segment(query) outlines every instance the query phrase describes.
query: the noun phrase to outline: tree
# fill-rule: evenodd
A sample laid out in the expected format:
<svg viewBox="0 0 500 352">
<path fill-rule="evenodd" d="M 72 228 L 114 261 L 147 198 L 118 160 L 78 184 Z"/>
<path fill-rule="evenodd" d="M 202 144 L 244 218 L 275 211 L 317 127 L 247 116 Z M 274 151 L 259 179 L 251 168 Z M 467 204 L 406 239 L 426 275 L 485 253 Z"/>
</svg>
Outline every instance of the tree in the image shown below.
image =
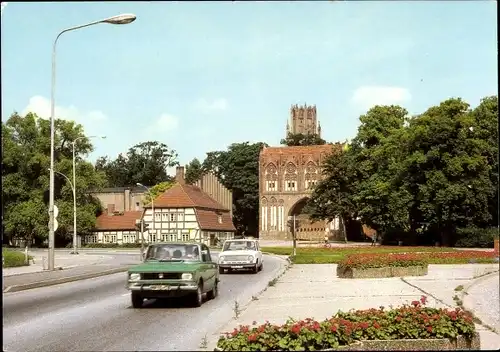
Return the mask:
<svg viewBox="0 0 500 352">
<path fill-rule="evenodd" d="M 24 118 L 15 112 L 2 126 L 2 140 L 3 158 L 2 179 L 3 183 L 2 192 L 5 208 L 4 215 L 5 237 L 8 241 L 15 237 L 39 243 L 45 240 L 48 234 L 48 197 L 50 157 L 50 122 L 29 112 Z M 77 193 L 77 231 L 82 234 L 87 233 L 94 227 L 96 214 L 100 211 L 100 203 L 87 194 L 88 189 L 100 189 L 105 183 L 104 173 L 96 172 L 91 164 L 83 160 L 83 156 L 93 150 L 89 138 L 82 138 L 76 144 L 75 152 L 77 164 L 76 177 Z M 72 142 L 76 138 L 85 137 L 82 126 L 72 121 L 55 119 L 55 170 L 71 178 L 72 172 Z M 73 195 L 70 184 L 65 178 L 56 173 L 54 181 L 55 203 L 60 210 L 58 218 L 59 227 L 56 232 L 56 240 L 60 242 L 69 237 L 73 227 Z"/>
<path fill-rule="evenodd" d="M 307 134 L 297 133 L 299 134 L 288 133 L 286 138 L 281 140 L 280 144 L 288 146 L 300 146 L 319 145 L 323 145 L 327 142 L 317 134 Z"/>
<path fill-rule="evenodd" d="M 201 162 L 196 158 L 195 158 L 187 165 L 186 169 L 185 178 L 185 182 L 188 184 L 193 184 L 197 182 L 202 177 L 203 173 L 203 168 Z"/>
<path fill-rule="evenodd" d="M 221 151 L 209 152 L 203 164 L 203 170 L 213 172 L 224 186 L 233 192 L 233 220 L 238 234 L 254 235 L 258 233 L 259 179 L 259 156 L 261 149 L 267 144 L 261 143 L 253 143 L 245 142 L 231 144 L 226 151 Z"/>
<path fill-rule="evenodd" d="M 470 109 L 468 104 L 459 98 L 449 99 L 417 116 L 409 117 L 405 109 L 397 106 L 376 106 L 360 117 L 361 125 L 348 150 L 341 154 L 331 156 L 325 161 L 324 168 L 325 177 L 317 186 L 308 205 L 314 218 L 329 219 L 340 214 L 358 214 L 364 223 L 375 229 L 386 241 L 401 240 L 411 244 L 429 244 L 437 241 L 445 245 L 453 245 L 458 239 L 463 243 L 475 243 L 482 246 L 492 242 L 492 233 L 489 229 L 498 225 L 498 133 L 496 128 L 498 108 L 498 97 L 486 97 L 476 109 Z"/>
<path fill-rule="evenodd" d="M 170 150 L 166 144 L 155 141 L 149 141 L 135 145 L 129 149 L 126 155 L 120 154 L 115 160 L 111 160 L 106 157 L 99 158 L 96 163 L 96 169 L 104 171 L 108 181 L 108 186 L 113 187 L 122 187 L 133 186 L 139 183 L 146 185 L 152 185 L 167 181 L 171 181 L 171 177 L 167 173 L 167 169 L 178 165 L 177 159 L 178 155 L 174 150 Z"/>
</svg>

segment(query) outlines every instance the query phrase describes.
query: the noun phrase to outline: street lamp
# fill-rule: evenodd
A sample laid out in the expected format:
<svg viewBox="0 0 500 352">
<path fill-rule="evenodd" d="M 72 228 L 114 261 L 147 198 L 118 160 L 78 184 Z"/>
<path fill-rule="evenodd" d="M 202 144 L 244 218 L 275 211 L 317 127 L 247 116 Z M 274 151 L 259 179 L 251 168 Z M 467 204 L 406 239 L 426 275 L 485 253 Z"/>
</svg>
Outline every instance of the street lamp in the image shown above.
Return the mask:
<svg viewBox="0 0 500 352">
<path fill-rule="evenodd" d="M 54 271 L 55 238 L 54 233 L 54 171 L 54 140 L 55 128 L 54 124 L 55 106 L 55 95 L 56 61 L 56 47 L 59 37 L 64 33 L 102 23 L 115 24 L 127 24 L 133 22 L 136 18 L 136 16 L 132 14 L 123 14 L 105 19 L 88 23 L 83 25 L 73 27 L 62 30 L 57 36 L 53 44 L 52 61 L 51 101 L 50 130 L 50 139 L 51 143 L 50 148 L 50 170 L 49 193 L 49 231 L 48 270 Z"/>
<path fill-rule="evenodd" d="M 72 147 L 73 179 L 74 194 L 73 205 L 73 250 L 72 254 L 78 254 L 77 249 L 77 213 L 76 192 L 76 157 L 75 148 L 76 142 L 80 139 L 89 138 L 98 138 L 105 139 L 107 136 L 90 136 L 88 137 L 82 136 L 74 139 L 72 143 Z"/>
<path fill-rule="evenodd" d="M 152 209 L 152 229 L 154 232 L 155 226 L 155 222 L 154 205 L 154 198 L 152 193 L 151 192 L 150 188 L 140 183 L 136 183 L 137 186 L 142 187 L 145 189 L 146 189 L 147 193 L 149 193 L 151 199 Z"/>
</svg>

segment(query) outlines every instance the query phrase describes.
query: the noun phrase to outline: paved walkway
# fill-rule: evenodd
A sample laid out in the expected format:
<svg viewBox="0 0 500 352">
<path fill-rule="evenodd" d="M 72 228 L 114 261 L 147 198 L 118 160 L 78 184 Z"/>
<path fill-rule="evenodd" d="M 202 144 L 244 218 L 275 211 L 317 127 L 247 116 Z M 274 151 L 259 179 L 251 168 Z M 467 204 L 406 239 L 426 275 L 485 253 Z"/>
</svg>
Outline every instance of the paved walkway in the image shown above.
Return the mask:
<svg viewBox="0 0 500 352">
<path fill-rule="evenodd" d="M 262 323 L 266 320 L 272 323 L 283 323 L 290 317 L 301 319 L 309 317 L 321 320 L 332 316 L 339 310 L 362 309 L 396 306 L 419 299 L 423 295 L 428 296 L 429 307 L 455 307 L 453 296 L 457 293 L 453 290 L 460 285 L 465 285 L 477 276 L 498 270 L 498 265 L 493 264 L 477 265 L 429 265 L 429 275 L 424 277 L 373 279 L 339 279 L 336 275 L 336 264 L 326 264 L 324 265 L 293 265 L 283 277 L 274 285 L 269 287 L 258 299 L 251 302 L 238 318 L 221 328 L 221 332 L 230 331 L 239 324 L 250 324 L 254 321 Z M 481 335 L 481 348 L 497 350 L 500 346 L 500 336 L 495 334 L 481 326 L 476 325 Z M 215 347 L 219 334 L 210 337 L 208 349 Z"/>
</svg>

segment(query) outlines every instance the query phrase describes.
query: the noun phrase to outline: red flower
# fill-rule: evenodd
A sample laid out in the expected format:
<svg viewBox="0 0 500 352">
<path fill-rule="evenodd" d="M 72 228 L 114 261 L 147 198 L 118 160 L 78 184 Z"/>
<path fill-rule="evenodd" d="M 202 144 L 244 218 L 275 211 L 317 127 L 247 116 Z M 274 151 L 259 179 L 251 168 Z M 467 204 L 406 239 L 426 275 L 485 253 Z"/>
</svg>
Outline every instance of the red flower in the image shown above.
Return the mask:
<svg viewBox="0 0 500 352">
<path fill-rule="evenodd" d="M 247 340 L 248 342 L 252 342 L 257 340 L 257 334 L 252 334 L 248 336 Z"/>
<path fill-rule="evenodd" d="M 399 322 L 401 321 L 401 317 L 399 315 L 397 318 L 396 316 L 396 321 Z"/>
<path fill-rule="evenodd" d="M 418 307 L 420 304 L 420 302 L 418 301 L 412 301 L 411 303 L 414 307 Z"/>
<path fill-rule="evenodd" d="M 420 299 L 421 304 L 424 305 L 427 303 L 427 297 L 422 295 Z"/>
<path fill-rule="evenodd" d="M 297 334 L 299 334 L 302 328 L 303 327 L 299 324 L 294 324 L 291 329 L 292 333 Z"/>
<path fill-rule="evenodd" d="M 336 325 L 332 325 L 330 329 L 331 329 L 332 332 L 336 332 L 337 330 L 337 326 Z"/>
<path fill-rule="evenodd" d="M 427 329 L 428 332 L 431 333 L 433 332 L 433 330 L 432 326 L 428 326 Z"/>
<path fill-rule="evenodd" d="M 374 321 L 373 326 L 375 329 L 379 329 L 380 327 L 380 326 L 376 321 L 375 323 Z"/>
</svg>

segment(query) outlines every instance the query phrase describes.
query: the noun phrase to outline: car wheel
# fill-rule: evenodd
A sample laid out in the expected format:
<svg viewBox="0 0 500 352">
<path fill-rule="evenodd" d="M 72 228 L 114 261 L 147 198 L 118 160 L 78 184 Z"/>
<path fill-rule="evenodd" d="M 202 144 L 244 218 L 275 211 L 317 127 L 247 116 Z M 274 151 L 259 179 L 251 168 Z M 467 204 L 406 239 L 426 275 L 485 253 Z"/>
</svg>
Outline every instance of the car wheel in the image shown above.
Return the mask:
<svg viewBox="0 0 500 352">
<path fill-rule="evenodd" d="M 261 262 L 261 264 L 259 268 L 259 271 L 262 271 L 263 269 L 263 262 Z"/>
<path fill-rule="evenodd" d="M 212 289 L 212 290 L 207 293 L 207 299 L 211 300 L 216 298 L 218 295 L 218 282 L 216 281 Z"/>
<path fill-rule="evenodd" d="M 202 285 L 201 282 L 198 286 L 196 293 L 195 292 L 192 296 L 192 305 L 195 307 L 199 307 L 202 305 L 203 301 Z"/>
<path fill-rule="evenodd" d="M 144 300 L 144 298 L 139 294 L 135 293 L 131 293 L 131 299 L 133 308 L 142 308 Z"/>
<path fill-rule="evenodd" d="M 255 274 L 259 271 L 259 266 L 260 265 L 256 264 L 255 265 L 252 269 L 252 273 Z"/>
</svg>

